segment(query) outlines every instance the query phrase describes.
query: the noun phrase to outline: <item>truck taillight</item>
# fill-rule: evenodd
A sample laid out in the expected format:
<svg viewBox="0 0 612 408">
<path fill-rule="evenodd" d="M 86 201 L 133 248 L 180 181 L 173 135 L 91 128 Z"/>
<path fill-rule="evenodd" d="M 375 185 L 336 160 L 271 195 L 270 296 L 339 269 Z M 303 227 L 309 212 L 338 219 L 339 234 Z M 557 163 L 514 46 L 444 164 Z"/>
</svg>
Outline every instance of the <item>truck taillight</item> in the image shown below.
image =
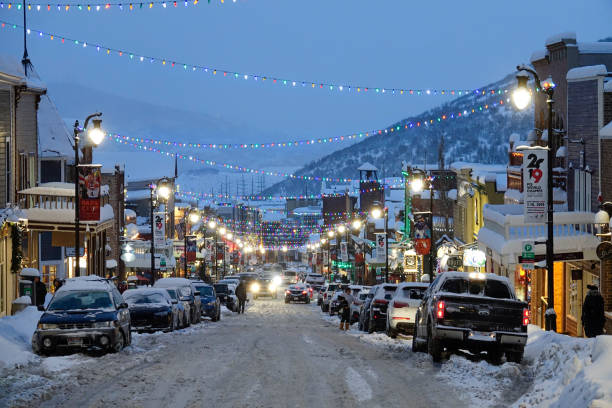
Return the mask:
<svg viewBox="0 0 612 408">
<path fill-rule="evenodd" d="M 327 293 L 324 293 L 323 296 L 324 299 L 328 298 L 327 297 Z"/>
<path fill-rule="evenodd" d="M 445 305 L 444 301 L 438 301 L 436 309 L 436 315 L 437 319 L 442 319 L 444 318 L 445 310 Z"/>
<path fill-rule="evenodd" d="M 407 307 L 408 305 L 407 303 L 395 301 L 393 303 L 393 307 L 396 308 L 400 308 Z"/>
<path fill-rule="evenodd" d="M 530 322 L 530 314 L 528 309 L 524 307 L 523 311 L 522 320 L 522 324 L 523 326 L 527 326 Z"/>
<path fill-rule="evenodd" d="M 307 291 L 305 290 L 301 292 L 303 293 L 301 294 L 307 294 Z"/>
</svg>

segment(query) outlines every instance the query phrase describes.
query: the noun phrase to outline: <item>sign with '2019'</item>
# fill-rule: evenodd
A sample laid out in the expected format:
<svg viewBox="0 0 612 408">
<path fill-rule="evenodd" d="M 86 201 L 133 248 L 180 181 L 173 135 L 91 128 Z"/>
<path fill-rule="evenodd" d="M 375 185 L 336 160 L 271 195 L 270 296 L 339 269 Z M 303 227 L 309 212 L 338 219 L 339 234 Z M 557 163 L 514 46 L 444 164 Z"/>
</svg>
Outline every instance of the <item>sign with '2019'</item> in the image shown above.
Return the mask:
<svg viewBox="0 0 612 408">
<path fill-rule="evenodd" d="M 520 148 L 516 149 L 523 152 L 523 162 L 522 166 L 523 180 L 524 216 L 525 222 L 532 223 L 544 223 L 546 219 L 547 207 L 547 184 L 548 180 L 547 167 L 547 161 L 548 149 L 540 147 Z"/>
</svg>

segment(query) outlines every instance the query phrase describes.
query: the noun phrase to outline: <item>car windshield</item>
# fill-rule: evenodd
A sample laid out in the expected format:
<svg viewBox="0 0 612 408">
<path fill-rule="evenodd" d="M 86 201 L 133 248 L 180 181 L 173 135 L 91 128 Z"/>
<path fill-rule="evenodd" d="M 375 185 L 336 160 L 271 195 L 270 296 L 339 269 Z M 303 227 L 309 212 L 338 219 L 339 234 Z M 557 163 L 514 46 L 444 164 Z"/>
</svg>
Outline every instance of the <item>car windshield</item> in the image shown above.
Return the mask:
<svg viewBox="0 0 612 408">
<path fill-rule="evenodd" d="M 173 300 L 177 300 L 177 294 L 175 289 L 166 289 L 168 293 Z"/>
<path fill-rule="evenodd" d="M 168 303 L 166 299 L 162 294 L 158 293 L 148 293 L 150 294 L 138 293 L 133 294 L 125 293 L 124 298 L 128 304 L 132 305 L 151 304 L 164 304 Z"/>
<path fill-rule="evenodd" d="M 209 296 L 209 297 L 214 295 L 213 292 L 213 288 L 209 286 L 196 286 L 196 289 L 200 292 L 200 296 Z"/>
<path fill-rule="evenodd" d="M 476 279 L 453 278 L 444 282 L 441 288 L 441 291 L 459 294 L 465 294 L 485 296 L 494 298 L 507 299 L 513 298 L 506 284 L 501 281 L 493 279 L 488 279 L 484 280 Z"/>
<path fill-rule="evenodd" d="M 217 293 L 221 293 L 224 294 L 228 292 L 228 288 L 227 284 L 215 284 L 214 286 Z"/>
<path fill-rule="evenodd" d="M 104 309 L 113 308 L 113 304 L 109 293 L 102 291 L 59 291 L 53 298 L 47 310 L 69 310 L 92 309 Z"/>
<path fill-rule="evenodd" d="M 361 300 L 365 300 L 368 295 L 367 293 L 360 293 L 359 295 L 359 299 Z"/>
<path fill-rule="evenodd" d="M 422 299 L 425 291 L 425 288 L 417 288 L 405 287 L 402 289 L 403 295 L 404 297 L 410 299 Z"/>
</svg>

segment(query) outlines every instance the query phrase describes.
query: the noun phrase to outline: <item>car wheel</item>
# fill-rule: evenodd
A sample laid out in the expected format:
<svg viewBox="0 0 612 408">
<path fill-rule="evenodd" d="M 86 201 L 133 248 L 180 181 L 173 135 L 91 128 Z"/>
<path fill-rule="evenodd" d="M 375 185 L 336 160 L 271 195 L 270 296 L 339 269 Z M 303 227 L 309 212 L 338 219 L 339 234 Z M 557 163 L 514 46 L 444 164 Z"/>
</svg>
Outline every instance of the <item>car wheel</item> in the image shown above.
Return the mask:
<svg viewBox="0 0 612 408">
<path fill-rule="evenodd" d="M 393 339 L 397 338 L 397 332 L 393 329 L 390 326 L 389 319 L 387 318 L 386 328 L 386 332 L 387 336 Z"/>
<path fill-rule="evenodd" d="M 361 319 L 359 319 L 358 325 L 358 329 L 359 331 L 363 331 L 364 329 L 363 330 L 363 325 Z"/>
<path fill-rule="evenodd" d="M 216 313 L 215 314 L 212 318 L 211 316 L 211 321 L 214 322 L 218 321 L 219 317 L 219 315 L 220 314 Z"/>
<path fill-rule="evenodd" d="M 487 351 L 487 359 L 490 364 L 495 365 L 500 365 L 503 354 L 502 350 L 498 348 L 494 348 Z"/>
<path fill-rule="evenodd" d="M 221 319 L 221 312 L 219 307 L 217 310 L 217 321 L 220 321 Z"/>
<path fill-rule="evenodd" d="M 442 346 L 438 339 L 433 338 L 432 332 L 431 325 L 428 325 L 427 349 L 433 360 L 436 364 L 442 360 Z"/>
<path fill-rule="evenodd" d="M 306 304 L 310 304 L 310 299 L 308 298 L 307 297 Z"/>
<path fill-rule="evenodd" d="M 125 340 L 124 336 L 122 332 L 121 331 L 117 337 L 115 344 L 113 346 L 112 345 L 111 352 L 116 353 L 122 350 L 125 344 Z"/>
<path fill-rule="evenodd" d="M 425 351 L 423 345 L 423 344 L 418 341 L 417 333 L 417 329 L 418 315 L 415 319 L 415 323 L 413 331 L 412 340 L 412 352 L 421 352 Z"/>
<path fill-rule="evenodd" d="M 525 351 L 521 349 L 520 351 L 506 351 L 505 355 L 508 362 L 512 362 L 515 363 L 520 364 L 522 360 L 524 352 Z"/>
</svg>

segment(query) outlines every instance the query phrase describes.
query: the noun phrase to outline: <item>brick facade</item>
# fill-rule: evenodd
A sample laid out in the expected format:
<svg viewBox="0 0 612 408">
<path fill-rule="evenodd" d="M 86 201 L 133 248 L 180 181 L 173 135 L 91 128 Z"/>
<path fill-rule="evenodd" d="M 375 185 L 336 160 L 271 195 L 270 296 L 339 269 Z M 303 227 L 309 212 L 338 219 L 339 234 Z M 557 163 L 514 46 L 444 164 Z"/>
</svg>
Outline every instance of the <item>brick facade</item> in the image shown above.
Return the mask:
<svg viewBox="0 0 612 408">
<path fill-rule="evenodd" d="M 102 173 L 102 185 L 109 185 L 109 204 L 112 206 L 114 214 L 113 226 L 107 232 L 107 243 L 111 249 L 106 259 L 114 259 L 119 263 L 116 272 L 121 281 L 125 279 L 125 264 L 120 260 L 121 250 L 121 239 L 125 222 L 124 215 L 125 205 L 124 198 L 125 174 L 117 165 L 113 173 Z"/>
</svg>

